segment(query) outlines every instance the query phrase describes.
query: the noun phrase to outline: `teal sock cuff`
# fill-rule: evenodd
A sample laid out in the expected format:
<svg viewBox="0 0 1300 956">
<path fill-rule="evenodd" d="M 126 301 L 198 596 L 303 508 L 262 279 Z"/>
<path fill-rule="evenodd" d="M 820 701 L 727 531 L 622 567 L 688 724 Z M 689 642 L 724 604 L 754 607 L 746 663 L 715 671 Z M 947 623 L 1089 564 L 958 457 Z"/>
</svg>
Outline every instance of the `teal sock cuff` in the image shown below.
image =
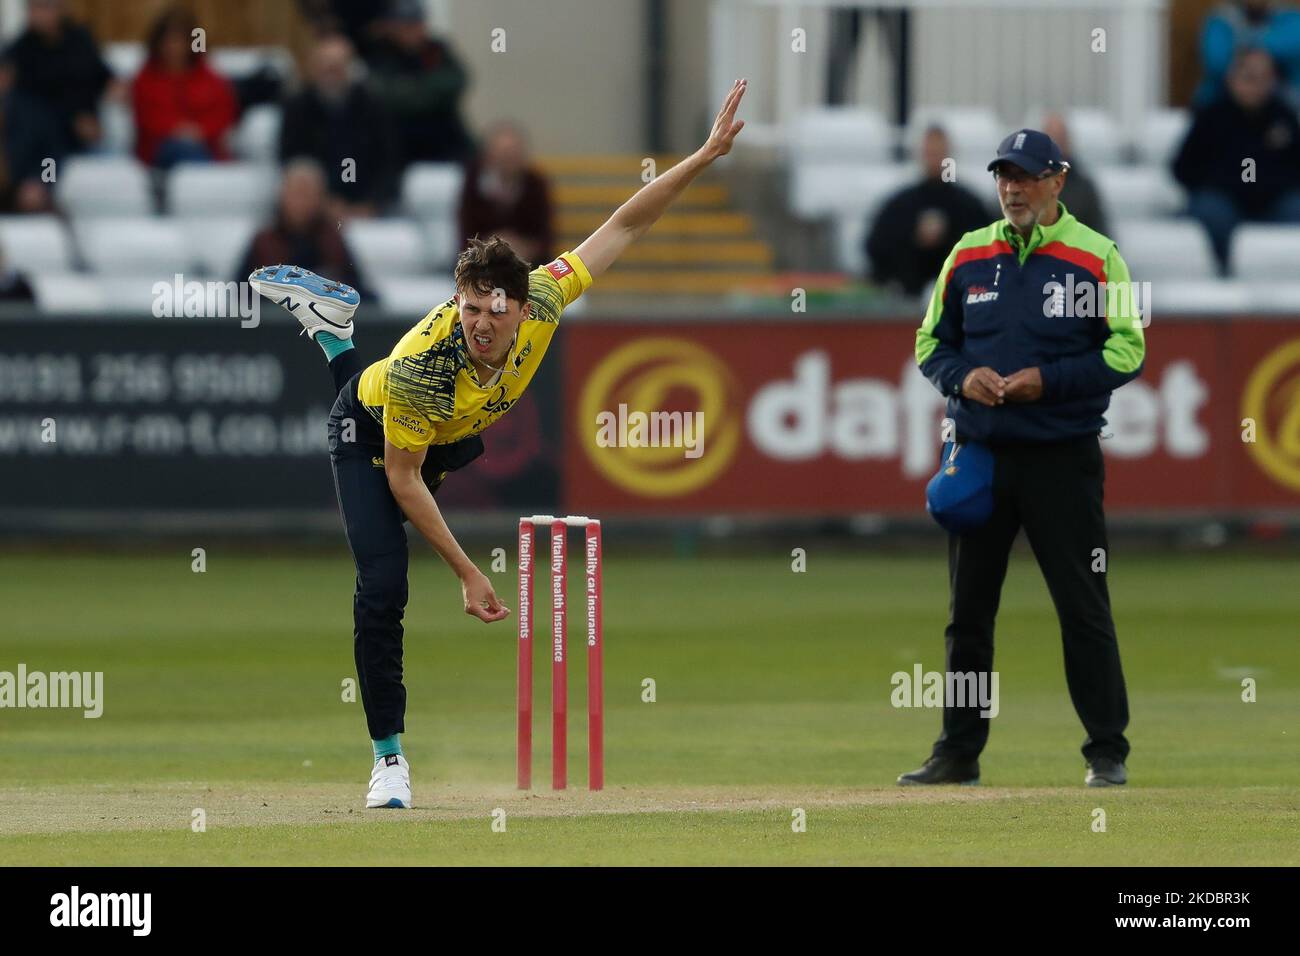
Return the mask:
<svg viewBox="0 0 1300 956">
<path fill-rule="evenodd" d="M 324 331 L 317 333 L 314 338 L 324 351 L 327 359 L 332 361 L 337 356 L 354 347 L 351 339 L 340 339 L 332 334 Z"/>
<path fill-rule="evenodd" d="M 375 761 L 384 757 L 394 755 L 402 755 L 402 751 L 400 743 L 400 734 L 395 734 L 382 739 L 372 740 Z"/>
</svg>

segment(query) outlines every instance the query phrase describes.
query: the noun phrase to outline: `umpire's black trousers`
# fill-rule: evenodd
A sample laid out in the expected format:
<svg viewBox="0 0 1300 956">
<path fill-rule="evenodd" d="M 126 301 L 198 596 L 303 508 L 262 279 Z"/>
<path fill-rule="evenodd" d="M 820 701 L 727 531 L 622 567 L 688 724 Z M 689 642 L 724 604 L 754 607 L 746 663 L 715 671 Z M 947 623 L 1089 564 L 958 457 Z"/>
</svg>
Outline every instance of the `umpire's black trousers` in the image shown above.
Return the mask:
<svg viewBox="0 0 1300 956">
<path fill-rule="evenodd" d="M 403 679 L 403 616 L 408 597 L 408 552 L 405 517 L 390 491 L 383 463 L 384 448 L 382 431 L 357 400 L 356 390 L 362 364 L 355 349 L 346 350 L 329 363 L 337 395 L 328 421 L 327 432 L 336 492 L 356 570 L 356 583 L 353 603 L 355 664 L 370 737 L 379 740 L 404 731 L 406 695 Z M 421 474 L 434 493 L 448 472 L 464 466 L 484 451 L 479 436 L 429 448 Z"/>
<path fill-rule="evenodd" d="M 1128 721 L 1127 699 L 1103 562 L 1110 560 L 1103 508 L 1104 459 L 1096 434 L 1058 442 L 990 445 L 994 455 L 994 509 L 987 524 L 975 532 L 949 536 L 950 616 L 946 632 L 946 670 L 950 673 L 986 673 L 993 670 L 994 626 L 1012 543 L 1022 526 L 1053 598 L 1060 624 L 1067 682 L 1073 705 L 1087 733 L 1082 749 L 1085 758 L 1108 757 L 1124 761 L 1130 749 L 1124 734 Z M 934 747 L 934 755 L 977 758 L 989 738 L 989 719 L 980 716 L 980 703 L 965 707 L 945 706 L 942 733 Z"/>
</svg>

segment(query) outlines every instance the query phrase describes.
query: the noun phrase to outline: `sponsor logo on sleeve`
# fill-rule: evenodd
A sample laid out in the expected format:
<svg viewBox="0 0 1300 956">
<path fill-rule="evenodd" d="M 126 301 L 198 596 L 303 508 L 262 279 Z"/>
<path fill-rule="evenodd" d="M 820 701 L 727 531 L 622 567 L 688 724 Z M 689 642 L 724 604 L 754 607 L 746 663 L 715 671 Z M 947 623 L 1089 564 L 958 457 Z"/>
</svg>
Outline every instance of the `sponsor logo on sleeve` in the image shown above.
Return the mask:
<svg viewBox="0 0 1300 956">
<path fill-rule="evenodd" d="M 562 256 L 550 263 L 544 268 L 558 281 L 571 274 L 574 270 Z"/>
<path fill-rule="evenodd" d="M 407 429 L 416 434 L 422 436 L 427 433 L 427 429 L 416 419 L 403 414 L 399 414 L 391 416 L 391 421 L 400 426 Z"/>
</svg>

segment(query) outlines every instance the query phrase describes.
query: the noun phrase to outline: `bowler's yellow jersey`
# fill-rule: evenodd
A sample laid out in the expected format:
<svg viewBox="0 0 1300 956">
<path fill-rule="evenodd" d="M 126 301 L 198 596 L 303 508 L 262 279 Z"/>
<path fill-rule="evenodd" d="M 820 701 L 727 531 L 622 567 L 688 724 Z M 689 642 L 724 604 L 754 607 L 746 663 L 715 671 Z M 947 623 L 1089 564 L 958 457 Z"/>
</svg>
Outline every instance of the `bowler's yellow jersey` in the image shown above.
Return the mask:
<svg viewBox="0 0 1300 956">
<path fill-rule="evenodd" d="M 455 298 L 437 306 L 401 338 L 389 356 L 369 366 L 360 377 L 357 396 L 382 429 L 386 439 L 398 447 L 415 452 L 430 445 L 445 444 L 481 432 L 516 403 L 532 379 L 556 331 L 562 310 L 576 300 L 592 283 L 589 270 L 577 255 L 568 251 L 546 265 L 529 273 L 530 316 L 521 323 L 502 372 L 491 385 L 480 385 L 470 359 Z"/>
</svg>

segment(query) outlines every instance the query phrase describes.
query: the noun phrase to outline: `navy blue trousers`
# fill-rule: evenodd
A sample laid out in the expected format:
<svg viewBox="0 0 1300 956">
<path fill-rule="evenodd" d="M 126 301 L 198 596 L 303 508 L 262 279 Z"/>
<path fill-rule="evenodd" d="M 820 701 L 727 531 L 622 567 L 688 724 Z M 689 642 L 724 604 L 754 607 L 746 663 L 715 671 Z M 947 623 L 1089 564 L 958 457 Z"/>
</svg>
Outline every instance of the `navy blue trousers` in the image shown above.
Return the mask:
<svg viewBox="0 0 1300 956">
<path fill-rule="evenodd" d="M 1125 760 L 1131 747 L 1124 733 L 1129 720 L 1128 702 L 1105 574 L 1096 549 L 1110 557 L 1103 506 L 1105 466 L 1097 435 L 1055 442 L 994 446 L 994 510 L 983 528 L 949 538 L 950 618 L 945 632 L 947 672 L 985 674 L 993 670 L 994 626 L 1013 541 L 1022 527 L 1046 582 L 1058 616 L 1068 690 L 1087 735 L 1081 749 L 1086 760 L 1102 757 Z M 988 740 L 990 719 L 979 716 L 979 704 L 945 707 L 942 732 L 932 751 L 937 756 L 978 757 Z"/>
<path fill-rule="evenodd" d="M 383 464 L 384 449 L 382 431 L 357 400 L 357 381 L 363 366 L 356 349 L 350 349 L 329 362 L 337 396 L 328 421 L 328 440 L 336 493 L 356 571 L 353 607 L 355 664 L 370 737 L 377 740 L 405 731 L 406 690 L 403 681 L 403 617 L 408 598 L 408 546 L 404 515 L 390 490 Z M 422 473 L 433 493 L 449 471 L 463 467 L 483 452 L 482 440 L 476 436 L 449 444 L 430 447 Z"/>
</svg>

